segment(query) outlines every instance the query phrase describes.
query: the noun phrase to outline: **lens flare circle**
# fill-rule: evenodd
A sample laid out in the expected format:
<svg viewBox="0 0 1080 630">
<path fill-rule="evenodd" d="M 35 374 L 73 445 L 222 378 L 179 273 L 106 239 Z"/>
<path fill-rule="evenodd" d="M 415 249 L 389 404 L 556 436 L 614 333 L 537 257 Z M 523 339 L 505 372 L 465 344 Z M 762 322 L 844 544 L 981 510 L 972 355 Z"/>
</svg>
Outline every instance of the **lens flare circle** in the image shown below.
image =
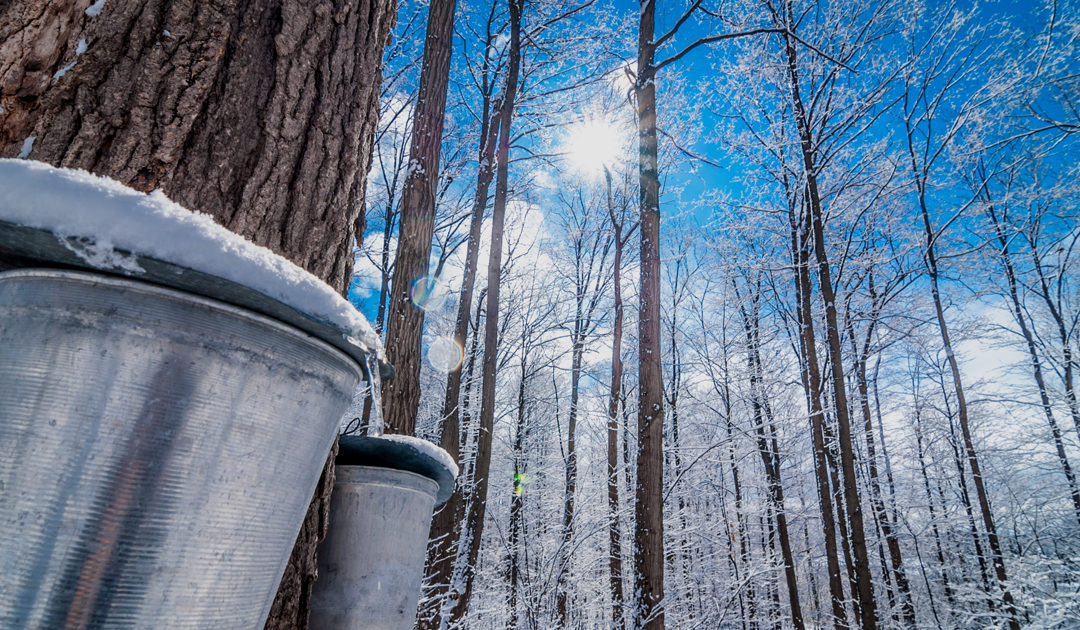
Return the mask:
<svg viewBox="0 0 1080 630">
<path fill-rule="evenodd" d="M 432 368 L 441 373 L 447 374 L 459 368 L 463 359 L 463 350 L 453 337 L 444 335 L 437 338 L 429 345 L 427 355 L 428 361 Z"/>
<path fill-rule="evenodd" d="M 438 309 L 445 301 L 447 294 L 445 284 L 441 282 L 436 278 L 432 276 L 423 276 L 413 281 L 410 286 L 409 293 L 410 299 L 415 306 L 420 309 L 426 311 L 432 311 Z"/>
</svg>

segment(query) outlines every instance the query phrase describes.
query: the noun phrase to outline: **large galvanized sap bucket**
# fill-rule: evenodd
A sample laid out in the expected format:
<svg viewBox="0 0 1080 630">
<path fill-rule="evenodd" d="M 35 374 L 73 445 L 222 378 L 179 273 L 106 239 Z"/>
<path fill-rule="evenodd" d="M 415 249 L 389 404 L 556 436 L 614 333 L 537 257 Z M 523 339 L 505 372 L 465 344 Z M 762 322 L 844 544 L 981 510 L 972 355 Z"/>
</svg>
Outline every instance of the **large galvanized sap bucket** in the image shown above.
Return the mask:
<svg viewBox="0 0 1080 630">
<path fill-rule="evenodd" d="M 456 468 L 445 452 L 416 438 L 346 436 L 341 439 L 327 536 L 319 548 L 319 577 L 314 586 L 311 607 L 311 626 L 320 630 L 408 630 L 414 626 L 433 507 L 447 499 L 453 490 Z"/>
<path fill-rule="evenodd" d="M 70 270 L 32 269 L 0 272 L 0 628 L 262 628 L 339 422 L 363 371 L 354 359 L 321 340 L 268 317 L 215 300 L 141 281 Z"/>
</svg>

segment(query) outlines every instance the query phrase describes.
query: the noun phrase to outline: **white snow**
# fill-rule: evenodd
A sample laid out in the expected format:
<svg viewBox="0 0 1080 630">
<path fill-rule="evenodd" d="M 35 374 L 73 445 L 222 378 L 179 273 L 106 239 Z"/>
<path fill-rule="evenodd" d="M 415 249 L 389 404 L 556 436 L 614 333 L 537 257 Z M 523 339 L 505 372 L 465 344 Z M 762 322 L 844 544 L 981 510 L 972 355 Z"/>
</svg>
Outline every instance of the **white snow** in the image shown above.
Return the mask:
<svg viewBox="0 0 1080 630">
<path fill-rule="evenodd" d="M 33 145 L 36 140 L 36 136 L 30 136 L 25 139 L 20 149 L 17 159 L 26 159 L 30 154 L 32 150 Z"/>
<path fill-rule="evenodd" d="M 451 456 L 444 450 L 438 446 L 421 438 L 406 435 L 388 434 L 379 435 L 379 439 L 394 442 L 408 446 L 424 455 L 428 456 L 435 460 L 441 465 L 450 470 L 456 479 L 459 472 L 458 467 Z"/>
<path fill-rule="evenodd" d="M 77 58 L 87 51 L 88 46 L 84 37 L 79 39 L 75 52 L 75 56 L 76 58 L 55 73 L 54 74 L 54 79 L 58 79 L 64 76 L 69 71 L 74 68 L 77 63 Z"/>
<path fill-rule="evenodd" d="M 82 170 L 56 168 L 37 161 L 0 159 L 0 220 L 49 231 L 87 263 L 97 268 L 139 271 L 134 259 L 115 250 L 124 250 L 212 275 L 240 284 L 286 304 L 308 316 L 336 326 L 363 349 L 381 354 L 381 343 L 368 322 L 348 301 L 319 279 L 284 258 L 216 224 L 211 216 L 188 210 L 168 199 L 160 190 L 146 195 L 105 177 L 96 176 Z M 27 155 L 34 137 L 23 144 Z"/>
<path fill-rule="evenodd" d="M 85 14 L 90 17 L 96 17 L 100 14 L 104 7 L 106 0 L 97 0 L 85 10 Z"/>
</svg>

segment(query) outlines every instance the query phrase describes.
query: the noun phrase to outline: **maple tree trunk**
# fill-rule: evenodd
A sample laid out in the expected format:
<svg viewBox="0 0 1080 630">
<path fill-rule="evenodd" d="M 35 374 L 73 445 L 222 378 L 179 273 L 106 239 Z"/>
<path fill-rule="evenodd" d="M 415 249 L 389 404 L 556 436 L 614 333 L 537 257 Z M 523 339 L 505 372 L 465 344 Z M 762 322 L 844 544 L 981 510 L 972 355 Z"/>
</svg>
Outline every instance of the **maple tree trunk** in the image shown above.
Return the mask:
<svg viewBox="0 0 1080 630">
<path fill-rule="evenodd" d="M 641 0 L 637 73 L 634 89 L 638 119 L 640 214 L 640 260 L 638 446 L 635 516 L 636 524 L 634 544 L 635 596 L 634 627 L 644 630 L 662 630 L 665 626 L 663 603 L 664 593 L 663 512 L 662 513 L 664 398 L 663 377 L 661 361 L 660 280 L 659 238 L 660 234 L 659 188 L 654 52 L 655 1 Z"/>
<path fill-rule="evenodd" d="M 428 586 L 427 605 L 419 614 L 418 623 L 421 630 L 435 630 L 441 625 L 441 604 L 449 592 L 464 506 L 463 486 L 458 482 L 451 497 L 435 512 L 429 536 L 429 545 L 425 571 L 425 582 Z M 485 101 L 484 117 L 481 127 L 480 165 L 478 170 L 462 284 L 455 325 L 454 339 L 459 348 L 464 348 L 470 324 L 469 310 L 472 303 L 478 259 L 482 223 L 490 185 L 494 175 L 494 153 L 499 126 L 497 117 L 491 117 L 491 104 Z M 439 444 L 457 462 L 460 456 L 461 415 L 460 398 L 462 383 L 462 369 L 452 370 L 448 376 L 444 400 Z"/>
<path fill-rule="evenodd" d="M 467 549 L 458 552 L 464 564 L 464 583 L 451 611 L 451 624 L 458 624 L 465 614 L 471 598 L 485 519 L 493 433 L 499 323 L 499 304 L 504 224 L 508 193 L 508 173 L 510 146 L 510 133 L 517 93 L 521 55 L 521 29 L 524 0 L 508 0 L 511 31 L 508 55 L 508 67 L 500 112 L 497 152 L 496 191 L 493 206 L 487 277 L 487 307 L 482 365 L 481 402 L 478 442 L 474 470 L 474 485 L 464 526 L 469 529 Z"/>
<path fill-rule="evenodd" d="M 896 585 L 900 600 L 901 613 L 906 626 L 912 628 L 916 626 L 915 613 L 911 597 L 910 586 L 904 567 L 899 541 L 881 495 L 871 412 L 869 401 L 869 390 L 866 365 L 866 352 L 859 353 L 854 332 L 849 319 L 848 331 L 856 358 L 855 374 L 859 396 L 860 408 L 862 412 L 869 468 L 871 499 L 875 518 L 880 529 L 889 553 L 889 558 L 892 568 L 892 579 Z M 864 350 L 868 344 L 873 332 L 876 321 L 877 312 L 876 308 L 872 312 L 865 338 Z M 882 557 L 882 570 L 888 582 L 889 578 L 888 567 Z"/>
<path fill-rule="evenodd" d="M 794 38 L 790 34 L 785 35 L 789 77 L 796 122 L 800 138 L 814 252 L 817 264 L 820 291 L 824 302 L 826 320 L 825 331 L 830 364 L 843 478 L 843 489 L 851 547 L 854 558 L 855 588 L 857 592 L 858 613 L 864 630 L 874 630 L 877 626 L 876 610 L 861 507 L 856 483 L 854 453 L 842 358 L 842 350 L 834 293 L 824 238 L 823 213 L 817 181 L 817 169 L 809 126 L 799 90 L 799 77 Z"/>
<path fill-rule="evenodd" d="M 798 305 L 798 322 L 800 326 L 799 345 L 803 358 L 801 370 L 809 408 L 813 446 L 815 475 L 821 512 L 831 600 L 831 607 L 834 626 L 839 630 L 847 627 L 845 601 L 836 543 L 835 525 L 836 521 L 830 485 L 824 431 L 824 412 L 822 406 L 822 384 L 816 349 L 810 293 L 811 287 L 809 252 L 806 243 L 809 230 L 804 216 L 800 226 L 792 219 L 791 231 L 792 253 L 796 269 L 795 278 Z"/>
<path fill-rule="evenodd" d="M 975 485 L 980 512 L 990 547 L 994 569 L 1006 611 L 1007 621 L 1010 630 L 1019 630 L 1020 626 L 1013 597 L 1007 585 L 1007 579 L 1003 556 L 978 459 L 969 427 L 968 411 L 961 374 L 949 334 L 938 284 L 938 268 L 934 245 L 936 236 L 931 225 L 924 190 L 920 188 L 919 199 L 925 237 L 924 261 L 928 272 L 932 298 L 941 339 L 951 373 L 957 402 L 959 422 L 963 438 L 965 452 Z"/>
<path fill-rule="evenodd" d="M 760 333 L 759 308 L 760 286 L 751 299 L 750 313 L 742 310 L 748 357 L 747 363 L 750 373 L 750 390 L 754 429 L 757 437 L 758 449 L 765 470 L 771 507 L 776 523 L 776 534 L 779 539 L 793 627 L 797 630 L 805 628 L 801 608 L 793 555 L 787 523 L 787 517 L 780 471 L 780 455 L 771 408 L 764 394 L 764 371 L 760 355 Z"/>
<path fill-rule="evenodd" d="M 607 466 L 609 579 L 612 609 L 611 627 L 616 630 L 624 629 L 624 617 L 621 542 L 621 535 L 619 523 L 618 460 L 618 417 L 622 379 L 622 366 L 621 351 L 623 320 L 623 307 L 621 287 L 621 267 L 624 242 L 622 238 L 622 224 L 616 221 L 611 204 L 611 175 L 606 171 L 608 208 L 613 224 L 615 250 L 613 263 L 614 317 L 612 343 L 612 367 L 609 397 L 607 431 Z"/>
<path fill-rule="evenodd" d="M 0 5 L 0 157 L 20 154 L 58 166 L 85 169 L 143 191 L 158 189 L 188 209 L 210 214 L 223 226 L 288 258 L 344 293 L 352 271 L 352 247 L 362 236 L 364 224 L 364 187 L 377 121 L 382 52 L 396 16 L 394 0 L 326 0 L 317 4 L 296 0 L 227 0 L 210 4 L 193 1 L 135 0 L 107 3 L 98 15 L 87 15 L 92 0 L 28 1 Z M 267 623 L 267 628 L 306 628 L 310 589 L 317 575 L 315 549 L 325 530 L 334 474 L 332 453 L 327 461 Z"/>
<path fill-rule="evenodd" d="M 294 0 L 229 0 L 211 5 L 190 1 L 137 0 L 108 3 L 97 17 L 85 14 L 91 0 L 29 1 L 8 4 L 0 16 L 0 157 L 15 157 L 30 136 L 34 138 L 27 157 L 59 166 L 85 169 L 143 191 L 160 189 L 182 206 L 209 214 L 229 229 L 292 260 L 344 293 L 351 273 L 353 241 L 362 235 L 364 182 L 377 120 L 382 51 L 395 16 L 393 0 L 329 0 L 316 4 Z M 72 62 L 76 64 L 57 78 L 58 71 Z"/>
<path fill-rule="evenodd" d="M 427 276 L 434 224 L 436 189 L 438 185 L 445 108 L 452 48 L 455 0 L 432 0 L 429 9 L 423 61 L 413 123 L 409 157 L 401 204 L 398 239 L 389 304 L 385 348 L 387 361 L 395 367 L 395 378 L 384 383 L 382 389 L 383 417 L 387 433 L 410 435 L 414 434 L 420 395 L 421 342 L 426 295 L 411 295 L 413 283 Z M 431 279 L 418 293 L 430 293 L 435 286 Z"/>
</svg>

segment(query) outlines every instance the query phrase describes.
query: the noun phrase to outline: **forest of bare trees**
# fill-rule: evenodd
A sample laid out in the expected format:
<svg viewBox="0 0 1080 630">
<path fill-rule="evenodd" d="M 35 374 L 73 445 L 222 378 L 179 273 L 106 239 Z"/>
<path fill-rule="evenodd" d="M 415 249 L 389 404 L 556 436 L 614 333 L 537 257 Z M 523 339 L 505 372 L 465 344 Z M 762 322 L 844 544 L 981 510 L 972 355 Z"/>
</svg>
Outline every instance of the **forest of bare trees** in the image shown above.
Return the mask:
<svg viewBox="0 0 1080 630">
<path fill-rule="evenodd" d="M 1043 629 L 1080 627 L 1080 81 L 1080 3 L 1076 0 L 947 3 L 888 0 L 419 0 L 309 3 L 233 0 L 205 9 L 154 0 L 58 3 L 0 3 L 0 155 L 86 168 L 144 190 L 156 189 L 300 263 L 349 296 L 374 324 L 397 371 L 351 425 L 419 436 L 443 447 L 462 467 L 454 495 L 434 514 L 417 621 L 419 629 L 676 628 Z M 302 627 L 327 487 L 321 487 L 279 596 L 269 627 Z"/>
<path fill-rule="evenodd" d="M 444 445 L 464 466 L 457 493 L 434 521 L 419 621 L 423 628 L 1065 628 L 1080 625 L 1080 422 L 1075 385 L 1080 341 L 1077 196 L 1078 16 L 1075 2 L 1021 6 L 759 0 L 717 4 L 697 0 L 668 4 L 492 1 L 458 5 L 442 163 L 431 219 L 435 235 L 426 274 L 446 297 L 425 305 L 417 434 Z M 382 323 L 402 217 L 407 133 L 421 50 L 388 49 L 380 141 L 368 183 L 369 223 L 352 297 Z M 420 5 L 403 2 L 398 33 L 410 36 Z M 449 337 L 459 353 L 449 370 L 437 356 Z"/>
</svg>

